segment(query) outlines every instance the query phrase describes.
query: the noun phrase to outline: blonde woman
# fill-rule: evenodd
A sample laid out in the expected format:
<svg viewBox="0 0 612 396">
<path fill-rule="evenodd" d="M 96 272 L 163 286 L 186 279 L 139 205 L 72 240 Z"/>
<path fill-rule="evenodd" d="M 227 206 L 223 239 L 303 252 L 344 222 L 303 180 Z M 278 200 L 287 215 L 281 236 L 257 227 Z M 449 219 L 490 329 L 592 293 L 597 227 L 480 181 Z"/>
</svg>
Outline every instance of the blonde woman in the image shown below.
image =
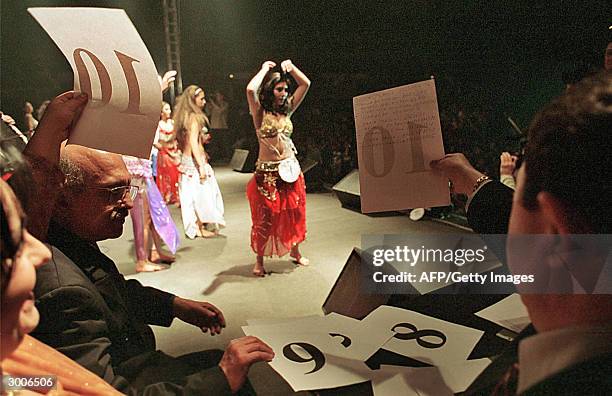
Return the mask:
<svg viewBox="0 0 612 396">
<path fill-rule="evenodd" d="M 182 153 L 181 162 L 182 173 L 179 185 L 179 193 L 182 217 L 185 233 L 188 238 L 193 239 L 198 236 L 207 238 L 216 236 L 220 227 L 225 226 L 223 200 L 212 168 L 209 163 L 204 146 L 210 139 L 208 132 L 208 119 L 202 110 L 206 102 L 204 89 L 195 85 L 191 85 L 185 89 L 177 99 L 174 112 L 174 129 L 179 146 Z"/>
</svg>

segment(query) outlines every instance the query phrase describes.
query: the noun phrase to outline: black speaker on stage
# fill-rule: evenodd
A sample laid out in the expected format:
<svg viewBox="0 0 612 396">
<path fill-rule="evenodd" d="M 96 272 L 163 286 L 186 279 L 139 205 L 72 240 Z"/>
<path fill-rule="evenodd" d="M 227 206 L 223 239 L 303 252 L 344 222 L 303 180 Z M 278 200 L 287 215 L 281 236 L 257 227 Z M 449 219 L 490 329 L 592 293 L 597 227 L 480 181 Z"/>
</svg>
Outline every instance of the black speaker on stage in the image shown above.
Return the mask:
<svg viewBox="0 0 612 396">
<path fill-rule="evenodd" d="M 343 207 L 350 208 L 361 212 L 359 172 L 356 168 L 355 169 L 338 182 L 333 188 L 333 190 L 340 201 Z"/>
<path fill-rule="evenodd" d="M 253 150 L 235 149 L 232 158 L 230 162 L 230 167 L 235 171 L 246 173 L 253 172 L 255 169 L 255 165 L 257 158 L 257 153 Z"/>
<path fill-rule="evenodd" d="M 371 275 L 373 267 L 362 265 L 362 255 L 366 253 L 355 247 L 346 262 L 341 272 L 323 304 L 322 309 L 326 314 L 334 312 L 357 319 L 362 319 L 375 309 L 381 305 L 386 304 L 390 297 L 390 294 L 376 294 L 364 292 L 365 287 L 363 283 L 367 277 Z"/>
<path fill-rule="evenodd" d="M 307 158 L 300 162 L 301 168 L 304 175 L 307 190 L 310 192 L 321 191 L 323 187 L 321 168 L 319 165 L 319 162 L 312 159 Z"/>
</svg>

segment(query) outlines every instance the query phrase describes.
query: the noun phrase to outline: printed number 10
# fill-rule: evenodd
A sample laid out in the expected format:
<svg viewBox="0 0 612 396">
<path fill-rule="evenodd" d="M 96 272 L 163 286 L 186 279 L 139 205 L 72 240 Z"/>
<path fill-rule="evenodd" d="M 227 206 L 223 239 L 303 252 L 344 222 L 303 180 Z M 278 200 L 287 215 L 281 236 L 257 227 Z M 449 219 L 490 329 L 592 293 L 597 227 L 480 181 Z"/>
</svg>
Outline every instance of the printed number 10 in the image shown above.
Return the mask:
<svg viewBox="0 0 612 396">
<path fill-rule="evenodd" d="M 74 49 L 73 55 L 77 70 L 81 91 L 88 94 L 92 99 L 92 86 L 90 76 L 82 56 L 82 52 L 86 54 L 93 63 L 99 78 L 101 90 L 101 100 L 92 103 L 92 107 L 100 107 L 109 103 L 112 96 L 112 85 L 109 73 L 104 65 L 97 56 L 87 49 L 81 48 Z M 119 61 L 121 67 L 127 82 L 128 90 L 128 106 L 122 113 L 138 115 L 144 115 L 140 110 L 140 90 L 137 77 L 132 63 L 140 61 L 116 50 L 114 52 Z"/>
</svg>

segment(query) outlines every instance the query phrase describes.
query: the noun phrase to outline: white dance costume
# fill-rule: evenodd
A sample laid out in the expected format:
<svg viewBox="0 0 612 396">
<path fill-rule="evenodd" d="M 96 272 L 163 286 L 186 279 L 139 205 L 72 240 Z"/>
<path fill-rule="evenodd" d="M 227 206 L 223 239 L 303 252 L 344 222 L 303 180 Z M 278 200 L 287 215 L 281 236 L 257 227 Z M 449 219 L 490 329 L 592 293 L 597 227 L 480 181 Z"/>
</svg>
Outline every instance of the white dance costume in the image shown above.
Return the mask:
<svg viewBox="0 0 612 396">
<path fill-rule="evenodd" d="M 204 164 L 206 179 L 200 181 L 200 176 L 192 158 L 185 156 L 181 156 L 181 165 L 183 173 L 181 176 L 179 186 L 179 193 L 182 217 L 185 233 L 188 238 L 193 239 L 197 236 L 199 229 L 198 223 L 211 223 L 219 227 L 225 227 L 224 212 L 224 206 L 221 193 L 216 180 L 212 167 L 204 160 Z"/>
</svg>

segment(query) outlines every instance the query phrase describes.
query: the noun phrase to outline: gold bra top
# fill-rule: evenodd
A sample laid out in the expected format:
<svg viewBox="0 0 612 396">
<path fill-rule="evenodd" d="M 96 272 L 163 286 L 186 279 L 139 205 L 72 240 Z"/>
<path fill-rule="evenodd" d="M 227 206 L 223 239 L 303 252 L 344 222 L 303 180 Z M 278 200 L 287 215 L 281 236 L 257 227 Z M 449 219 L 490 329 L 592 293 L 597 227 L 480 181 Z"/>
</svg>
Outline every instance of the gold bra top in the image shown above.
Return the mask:
<svg viewBox="0 0 612 396">
<path fill-rule="evenodd" d="M 258 132 L 258 136 L 261 138 L 268 138 L 277 136 L 280 133 L 284 134 L 286 137 L 290 137 L 293 131 L 293 124 L 288 116 L 282 118 L 278 118 L 271 113 L 266 112 L 263 117 L 261 126 Z"/>
</svg>

